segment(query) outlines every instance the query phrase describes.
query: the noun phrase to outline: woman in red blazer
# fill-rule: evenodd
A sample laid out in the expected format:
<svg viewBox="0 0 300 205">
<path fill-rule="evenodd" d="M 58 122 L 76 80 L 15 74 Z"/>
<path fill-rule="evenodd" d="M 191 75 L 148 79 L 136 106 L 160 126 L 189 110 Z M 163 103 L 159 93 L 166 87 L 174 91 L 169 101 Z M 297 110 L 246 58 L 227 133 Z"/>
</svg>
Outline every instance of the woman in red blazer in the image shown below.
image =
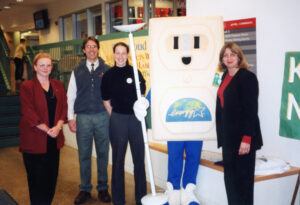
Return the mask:
<svg viewBox="0 0 300 205">
<path fill-rule="evenodd" d="M 216 115 L 216 120 L 218 147 L 222 147 L 222 151 L 224 166 L 224 176 L 226 192 L 229 205 L 253 205 L 254 182 L 255 160 L 256 150 L 261 148 L 262 144 L 262 139 L 258 115 L 258 81 L 255 74 L 248 70 L 249 66 L 241 49 L 236 43 L 226 43 L 221 50 L 219 57 L 219 66 L 220 70 L 224 71 L 221 84 L 218 90 L 217 96 Z"/>
<path fill-rule="evenodd" d="M 52 68 L 51 55 L 44 53 L 38 53 L 34 59 L 33 64 L 36 75 L 34 79 L 23 82 L 20 89 L 21 114 L 20 127 L 20 150 L 23 154 L 23 158 L 27 174 L 31 205 L 50 205 L 54 196 L 58 172 L 60 147 L 61 149 L 64 144 L 64 138 L 62 130 L 62 126 L 65 121 L 67 113 L 67 105 L 66 94 L 62 83 L 58 81 L 49 78 Z"/>
</svg>

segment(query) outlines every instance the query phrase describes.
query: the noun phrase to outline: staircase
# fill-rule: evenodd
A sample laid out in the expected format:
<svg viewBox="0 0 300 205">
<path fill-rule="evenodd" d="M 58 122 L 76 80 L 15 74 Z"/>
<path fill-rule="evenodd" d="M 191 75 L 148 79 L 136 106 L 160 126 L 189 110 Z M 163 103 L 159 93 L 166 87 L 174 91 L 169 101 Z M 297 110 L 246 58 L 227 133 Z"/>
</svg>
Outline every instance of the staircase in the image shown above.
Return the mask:
<svg viewBox="0 0 300 205">
<path fill-rule="evenodd" d="M 7 89 L 3 73 L 2 70 L 3 72 L 2 67 L 2 62 L 0 62 L 0 95 L 2 94 L 6 94 L 8 91 L 8 89 Z"/>
<path fill-rule="evenodd" d="M 0 26 L 0 94 L 5 94 L 11 89 L 10 86 L 10 59 L 9 57 L 10 51 L 7 43 L 3 32 Z"/>
<path fill-rule="evenodd" d="M 4 147 L 17 146 L 19 143 L 19 127 L 20 111 L 20 107 L 19 96 L 15 95 L 4 95 L 0 96 L 0 148 Z"/>
</svg>

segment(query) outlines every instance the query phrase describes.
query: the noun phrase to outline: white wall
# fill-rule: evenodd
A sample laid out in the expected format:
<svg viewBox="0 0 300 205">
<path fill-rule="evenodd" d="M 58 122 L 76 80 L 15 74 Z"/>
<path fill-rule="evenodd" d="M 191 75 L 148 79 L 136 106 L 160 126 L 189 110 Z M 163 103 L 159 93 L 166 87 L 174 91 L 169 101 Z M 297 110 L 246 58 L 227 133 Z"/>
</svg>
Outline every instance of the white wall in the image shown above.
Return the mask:
<svg viewBox="0 0 300 205">
<path fill-rule="evenodd" d="M 257 74 L 260 88 L 259 105 L 259 114 L 264 143 L 263 147 L 259 154 L 269 155 L 279 157 L 287 161 L 296 166 L 300 166 L 300 159 L 299 155 L 300 145 L 300 140 L 295 140 L 279 136 L 279 117 L 281 98 L 281 93 L 283 77 L 285 52 L 290 51 L 300 51 L 300 40 L 299 36 L 300 30 L 299 12 L 300 4 L 299 0 L 274 1 L 268 0 L 253 0 L 249 1 L 231 0 L 222 1 L 214 0 L 187 0 L 187 16 L 200 15 L 206 16 L 211 15 L 219 15 L 223 16 L 224 20 L 230 20 L 253 17 L 256 17 L 257 39 Z M 206 147 L 210 148 L 213 143 Z"/>
</svg>

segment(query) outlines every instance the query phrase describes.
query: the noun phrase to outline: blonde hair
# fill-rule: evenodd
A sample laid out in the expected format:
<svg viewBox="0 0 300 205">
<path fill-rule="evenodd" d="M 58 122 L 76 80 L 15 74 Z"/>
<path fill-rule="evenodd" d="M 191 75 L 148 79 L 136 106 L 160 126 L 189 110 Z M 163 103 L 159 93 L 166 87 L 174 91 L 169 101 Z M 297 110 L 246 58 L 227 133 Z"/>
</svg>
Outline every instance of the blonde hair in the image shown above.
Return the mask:
<svg viewBox="0 0 300 205">
<path fill-rule="evenodd" d="M 248 63 L 246 58 L 241 48 L 236 43 L 232 42 L 227 42 L 222 48 L 219 55 L 219 62 L 217 70 L 221 72 L 227 69 L 223 62 L 223 59 L 225 51 L 227 48 L 231 50 L 233 53 L 237 54 L 239 60 L 238 63 L 238 68 L 247 69 L 250 67 L 249 63 Z"/>
<path fill-rule="evenodd" d="M 47 58 L 51 60 L 52 63 L 52 58 L 50 54 L 42 52 L 37 54 L 36 54 L 33 61 L 33 65 L 37 65 L 38 60 L 42 58 Z"/>
</svg>

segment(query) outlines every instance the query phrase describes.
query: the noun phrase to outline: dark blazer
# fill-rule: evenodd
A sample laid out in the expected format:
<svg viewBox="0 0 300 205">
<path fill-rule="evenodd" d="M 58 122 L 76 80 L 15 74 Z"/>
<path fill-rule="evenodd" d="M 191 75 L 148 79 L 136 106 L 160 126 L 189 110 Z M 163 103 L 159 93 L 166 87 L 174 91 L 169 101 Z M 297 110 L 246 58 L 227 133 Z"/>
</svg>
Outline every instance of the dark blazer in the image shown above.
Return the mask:
<svg viewBox="0 0 300 205">
<path fill-rule="evenodd" d="M 224 106 L 222 109 L 219 97 L 217 97 L 216 114 L 216 123 L 217 133 L 218 147 L 225 147 L 226 150 L 231 150 L 237 153 L 243 136 L 247 135 L 252 137 L 251 144 L 251 150 L 256 150 L 261 148 L 262 144 L 262 139 L 259 120 L 258 115 L 258 81 L 255 74 L 245 69 L 239 69 L 232 79 L 228 86 L 224 91 Z M 225 71 L 222 77 L 222 83 L 227 72 Z"/>
<path fill-rule="evenodd" d="M 37 79 L 32 80 L 24 81 L 21 86 L 20 91 L 21 113 L 20 128 L 20 151 L 28 153 L 46 153 L 47 149 L 47 134 L 36 127 L 38 124 L 44 123 L 49 126 L 48 108 L 46 99 L 43 88 Z M 56 107 L 55 116 L 55 122 L 55 126 L 59 120 L 66 121 L 67 111 L 67 100 L 65 91 L 63 85 L 60 81 L 51 79 L 50 83 L 57 100 Z M 61 130 L 57 138 L 57 148 L 60 149 L 64 144 L 64 138 L 63 133 Z"/>
</svg>

